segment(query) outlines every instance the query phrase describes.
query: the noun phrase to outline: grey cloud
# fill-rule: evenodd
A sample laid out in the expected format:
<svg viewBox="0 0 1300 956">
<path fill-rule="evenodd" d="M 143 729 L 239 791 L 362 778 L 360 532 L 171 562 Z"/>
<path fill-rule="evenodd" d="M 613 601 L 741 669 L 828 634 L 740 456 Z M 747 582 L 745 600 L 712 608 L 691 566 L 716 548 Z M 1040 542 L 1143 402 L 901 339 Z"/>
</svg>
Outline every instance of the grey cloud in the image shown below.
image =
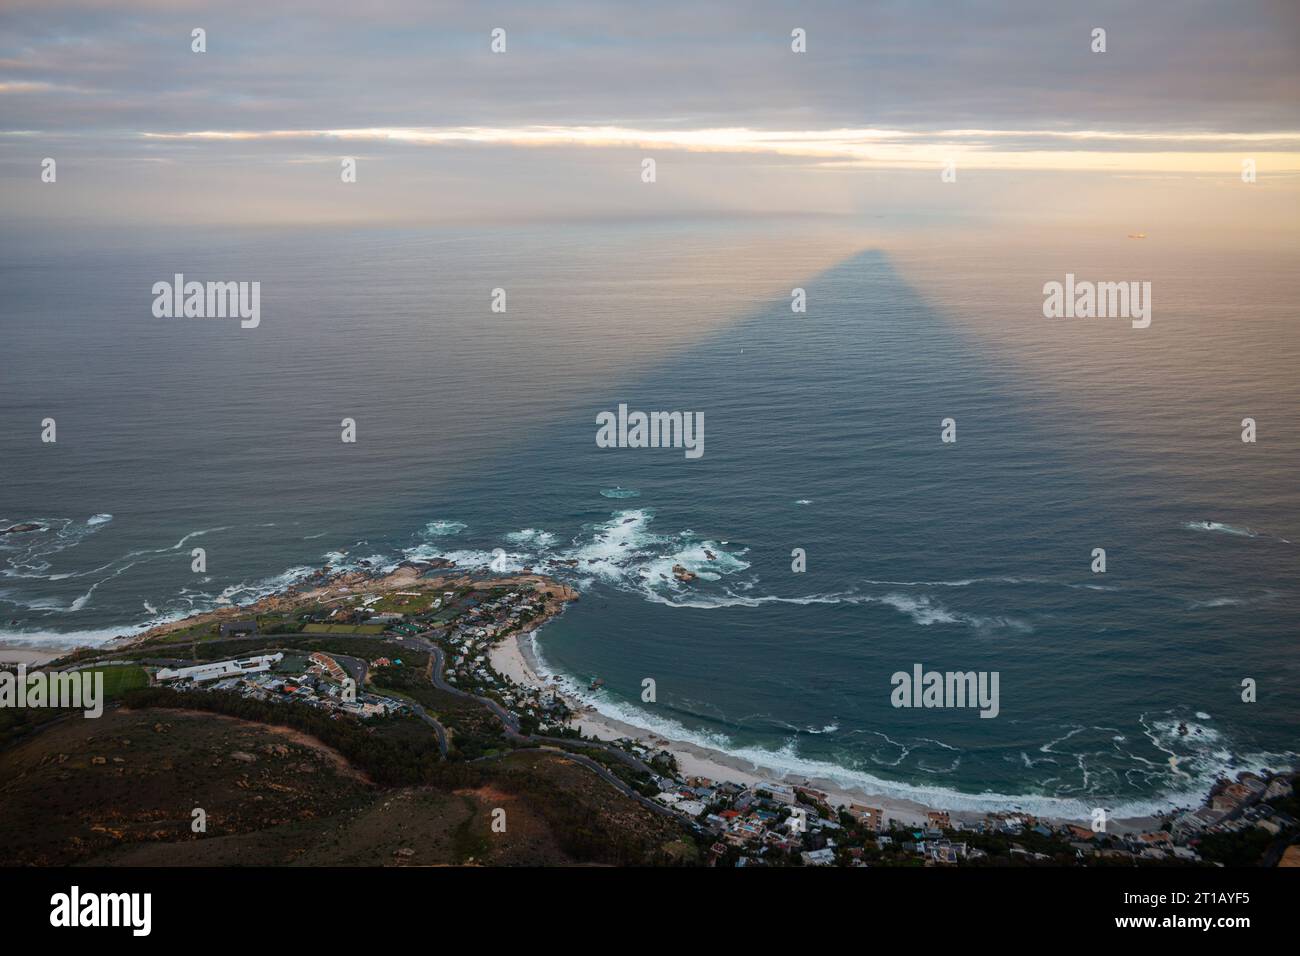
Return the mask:
<svg viewBox="0 0 1300 956">
<path fill-rule="evenodd" d="M 0 13 L 0 83 L 51 85 L 0 94 L 0 129 L 99 132 L 540 124 L 613 124 L 645 128 L 735 126 L 776 129 L 833 127 L 1200 130 L 1246 132 L 1294 129 L 1300 90 L 1300 15 L 1291 3 L 1163 2 L 1056 6 L 1041 3 L 925 2 L 706 5 L 695 3 L 431 4 L 419 2 L 169 4 L 128 0 L 117 3 L 18 3 Z M 510 53 L 490 55 L 487 32 L 496 25 L 509 30 Z M 789 30 L 796 25 L 808 29 L 809 54 L 789 54 Z M 1109 52 L 1096 56 L 1087 49 L 1092 26 L 1107 28 Z M 207 28 L 209 53 L 189 53 L 189 29 Z"/>
</svg>

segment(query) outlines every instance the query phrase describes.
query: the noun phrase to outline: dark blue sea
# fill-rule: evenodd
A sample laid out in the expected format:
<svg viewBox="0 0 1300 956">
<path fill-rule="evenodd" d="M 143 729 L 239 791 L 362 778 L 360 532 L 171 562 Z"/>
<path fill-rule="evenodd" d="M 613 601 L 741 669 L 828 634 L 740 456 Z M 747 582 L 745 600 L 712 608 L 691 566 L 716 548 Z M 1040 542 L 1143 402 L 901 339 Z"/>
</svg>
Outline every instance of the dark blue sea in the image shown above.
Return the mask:
<svg viewBox="0 0 1300 956">
<path fill-rule="evenodd" d="M 1300 509 L 1295 256 L 1185 243 L 1135 245 L 1113 236 L 978 237 L 950 244 L 922 229 L 755 222 L 413 230 L 274 230 L 6 235 L 0 281 L 0 527 L 36 521 L 44 531 L 0 536 L 0 639 L 9 644 L 92 644 L 219 603 L 252 601 L 321 567 L 447 557 L 466 567 L 533 567 L 575 583 L 583 597 L 537 639 L 544 664 L 579 687 L 604 679 L 591 701 L 608 714 L 780 770 L 970 809 L 1007 805 L 1076 816 L 1098 806 L 1124 816 L 1195 801 L 1222 772 L 1293 763 L 1300 739 Z M 1153 325 L 1044 319 L 1041 286 L 1066 274 L 1155 280 Z M 194 279 L 261 281 L 261 324 L 153 317 L 151 286 L 178 273 Z M 597 448 L 596 415 L 619 407 L 703 412 L 705 454 L 692 461 L 679 449 Z M 925 669 L 999 672 L 1000 713 L 891 707 L 892 673 Z M 343 417 L 357 421 L 357 443 L 339 441 Z M 792 288 L 807 290 L 807 313 L 791 312 Z M 207 573 L 192 573 L 190 550 L 206 549 Z M 640 702 L 643 678 L 656 680 L 657 703 Z M 1257 420 L 1257 442 L 1240 441 L 1244 417 Z M 956 420 L 956 443 L 940 442 L 942 419 Z M 491 289 L 507 290 L 507 311 L 491 311 Z M 44 418 L 56 419 L 57 443 L 40 441 Z M 1106 573 L 1091 571 L 1093 549 L 1106 549 Z M 1242 701 L 1242 680 L 1257 682 L 1257 701 Z M 700 575 L 687 585 L 672 576 L 676 564 Z M 791 571 L 795 548 L 806 552 L 806 572 Z"/>
</svg>

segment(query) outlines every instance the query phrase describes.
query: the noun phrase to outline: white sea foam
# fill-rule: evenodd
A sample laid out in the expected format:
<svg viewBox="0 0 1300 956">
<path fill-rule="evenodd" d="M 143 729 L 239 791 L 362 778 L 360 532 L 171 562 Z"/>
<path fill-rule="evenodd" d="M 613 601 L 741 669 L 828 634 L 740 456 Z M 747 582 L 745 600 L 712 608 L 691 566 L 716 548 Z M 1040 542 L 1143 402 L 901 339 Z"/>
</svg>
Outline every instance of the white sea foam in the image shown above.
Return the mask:
<svg viewBox="0 0 1300 956">
<path fill-rule="evenodd" d="M 1194 601 L 1189 604 L 1189 609 L 1209 609 L 1221 607 L 1242 605 L 1247 602 L 1243 599 L 1225 596 L 1199 601 Z"/>
<path fill-rule="evenodd" d="M 795 737 L 774 748 L 740 746 L 723 733 L 688 729 L 677 721 L 615 699 L 603 691 L 593 694 L 566 676 L 552 671 L 533 641 L 540 674 L 547 681 L 558 675 L 566 693 L 593 707 L 603 715 L 667 739 L 702 747 L 746 764 L 752 772 L 781 779 L 823 781 L 875 795 L 958 811 L 994 812 L 1019 811 L 1056 819 L 1090 820 L 1097 805 L 1104 805 L 1112 819 L 1145 817 L 1175 809 L 1199 806 L 1213 783 L 1230 772 L 1275 768 L 1293 763 L 1297 754 L 1260 754 L 1236 758 L 1222 747 L 1214 753 L 1214 760 L 1200 767 L 1195 775 L 1181 774 L 1184 785 L 1154 796 L 1107 803 L 1100 792 L 1077 795 L 1029 794 L 1007 794 L 990 791 L 974 794 L 935 784 L 918 784 L 885 779 L 867 771 L 801 755 Z M 919 765 L 914 769 L 939 775 L 953 772 L 961 764 L 960 750 L 936 739 L 928 742 L 957 754 L 944 768 Z M 1082 755 L 1075 755 L 1086 786 L 1096 782 Z M 914 749 L 900 746 L 904 752 L 897 763 L 880 765 L 898 766 Z M 1026 766 L 1056 760 L 1047 757 L 1034 762 L 1025 754 Z M 1060 779 L 1051 777 L 1041 783 L 1044 787 Z M 1049 746 L 1045 744 L 1042 752 L 1055 753 Z M 1112 777 L 1114 768 L 1105 768 Z"/>
<path fill-rule="evenodd" d="M 60 575 L 52 574 L 49 558 L 77 546 L 90 536 L 96 533 L 111 519 L 112 515 L 96 515 L 84 523 L 66 517 L 52 518 L 41 517 L 21 519 L 20 523 L 34 523 L 40 527 L 31 532 L 0 537 L 0 553 L 6 553 L 3 575 L 10 578 L 51 580 L 71 576 L 71 572 Z"/>
<path fill-rule="evenodd" d="M 632 489 L 625 489 L 618 487 L 610 489 L 601 489 L 600 494 L 604 497 L 614 499 L 626 499 L 635 498 L 640 496 L 640 492 Z"/>
<path fill-rule="evenodd" d="M 689 528 L 669 536 L 651 531 L 655 513 L 649 508 L 614 511 L 608 520 L 589 525 L 567 545 L 557 547 L 557 536 L 551 532 L 530 527 L 504 535 L 503 543 L 512 547 L 497 549 L 487 547 L 450 549 L 430 540 L 403 550 L 405 559 L 428 562 L 441 558 L 465 569 L 493 569 L 511 574 L 529 568 L 580 580 L 579 585 L 595 580 L 619 589 L 640 594 L 650 600 L 674 602 L 661 596 L 689 594 L 690 589 L 676 578 L 675 569 L 682 568 L 695 574 L 702 585 L 748 570 L 744 549 L 728 549 L 716 541 L 698 538 Z M 463 528 L 460 522 L 447 522 Z"/>
<path fill-rule="evenodd" d="M 1031 633 L 1034 627 L 1026 621 L 1006 616 L 993 617 L 954 611 L 940 604 L 932 596 L 923 594 L 916 595 L 893 592 L 882 594 L 867 594 L 851 592 L 790 596 L 737 594 L 729 591 L 722 594 L 692 594 L 688 596 L 649 594 L 651 600 L 675 607 L 699 609 L 718 609 L 734 607 L 755 607 L 776 603 L 798 605 L 827 604 L 884 605 L 908 616 L 918 625 L 949 624 L 967 626 L 979 631 L 1005 629 L 1020 633 Z"/>
<path fill-rule="evenodd" d="M 1111 591 L 1120 590 L 1119 587 L 1093 584 L 1085 584 L 1034 577 L 1005 576 L 928 580 L 893 580 L 865 579 L 862 583 L 877 586 L 916 587 L 937 587 L 962 588 L 983 584 L 1036 585 L 1049 586 L 1058 586 L 1073 589 L 1081 589 Z"/>
<path fill-rule="evenodd" d="M 300 566 L 288 570 L 277 575 L 251 582 L 246 581 L 225 587 L 213 600 L 214 604 L 223 606 L 251 604 L 264 597 L 281 592 L 307 579 L 317 571 L 316 567 Z"/>
<path fill-rule="evenodd" d="M 1294 543 L 1279 536 L 1252 529 L 1214 521 L 1203 520 L 1199 521 L 1187 522 L 1183 527 L 1189 530 L 1224 534 L 1255 539 L 1263 538 L 1287 544 Z"/>
<path fill-rule="evenodd" d="M 155 553 L 161 553 L 166 550 L 179 550 L 192 539 L 221 531 L 228 530 L 230 526 L 222 526 L 208 529 L 203 529 L 189 533 L 184 536 L 170 549 L 163 549 Z"/>
<path fill-rule="evenodd" d="M 661 737 L 711 749 L 747 764 L 753 772 L 775 777 L 826 781 L 867 794 L 907 800 L 954 810 L 987 812 L 1015 810 L 1061 819 L 1089 820 L 1098 801 L 1095 797 L 1056 796 L 1048 794 L 1006 794 L 989 791 L 975 795 L 938 784 L 917 784 L 886 779 L 859 768 L 850 768 L 825 760 L 809 758 L 799 753 L 796 741 L 791 740 L 774 749 L 752 746 L 738 746 L 724 735 L 689 730 L 679 723 L 612 700 L 587 700 L 603 715 L 642 728 Z M 1182 790 L 1146 799 L 1128 800 L 1108 808 L 1113 818 L 1145 817 L 1168 809 L 1198 805 L 1215 776 L 1212 772 Z M 951 773 L 960 763 L 959 756 L 943 767 L 917 766 L 918 771 L 940 774 Z"/>
<path fill-rule="evenodd" d="M 514 544 L 544 549 L 553 545 L 556 541 L 555 535 L 543 530 L 528 528 L 509 533 L 505 536 L 506 540 Z"/>
<path fill-rule="evenodd" d="M 1188 522 L 1183 526 L 1189 530 L 1215 532 L 1253 538 L 1259 535 L 1247 528 L 1239 527 L 1224 523 L 1205 520 L 1201 521 Z"/>
<path fill-rule="evenodd" d="M 1189 602 L 1188 609 L 1193 610 L 1252 605 L 1271 602 L 1277 598 L 1277 593 L 1272 591 L 1265 591 L 1258 594 L 1243 596 L 1235 596 L 1225 595 Z"/>
<path fill-rule="evenodd" d="M 424 534 L 428 536 L 439 536 L 458 535 L 469 527 L 464 523 L 452 520 L 432 520 L 425 525 Z"/>
<path fill-rule="evenodd" d="M 9 598 L 8 602 L 33 610 L 63 613 L 80 611 L 86 606 L 99 586 L 138 565 L 178 551 L 194 538 L 227 529 L 223 527 L 198 530 L 185 535 L 173 545 L 161 548 L 135 550 L 92 568 L 79 571 L 53 572 L 50 563 L 43 558 L 75 547 L 111 519 L 112 515 L 97 515 L 82 526 L 69 519 L 46 521 L 47 526 L 54 534 L 54 540 L 38 541 L 17 557 L 9 559 L 3 573 L 6 577 L 31 580 L 59 581 L 97 576 L 104 572 L 108 573 L 94 581 L 87 591 L 67 604 L 48 597 Z"/>
<path fill-rule="evenodd" d="M 503 549 L 486 550 L 480 549 L 463 549 L 448 551 L 426 547 L 418 547 L 406 550 L 405 554 L 408 559 L 425 561 L 440 559 L 451 561 L 460 569 L 473 570 L 489 570 L 501 573 L 519 573 L 526 567 L 535 567 L 528 553 L 508 552 Z"/>
</svg>

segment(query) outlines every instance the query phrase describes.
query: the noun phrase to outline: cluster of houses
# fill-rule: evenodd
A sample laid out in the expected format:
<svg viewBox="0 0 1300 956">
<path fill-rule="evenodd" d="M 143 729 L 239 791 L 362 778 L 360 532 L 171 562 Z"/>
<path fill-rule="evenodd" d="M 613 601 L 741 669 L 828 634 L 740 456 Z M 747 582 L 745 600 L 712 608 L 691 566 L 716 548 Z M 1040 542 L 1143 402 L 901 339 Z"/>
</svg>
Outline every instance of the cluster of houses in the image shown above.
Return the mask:
<svg viewBox="0 0 1300 956">
<path fill-rule="evenodd" d="M 836 861 L 836 849 L 842 842 L 841 833 L 844 829 L 827 806 L 827 795 L 809 788 L 777 782 L 766 782 L 745 786 L 731 782 L 716 782 L 699 776 L 678 781 L 660 778 L 661 791 L 655 799 L 694 821 L 715 840 L 708 855 L 712 866 L 733 847 L 739 849 L 739 865 L 752 865 L 774 850 L 784 853 L 798 853 L 805 865 L 833 865 Z"/>
<path fill-rule="evenodd" d="M 554 690 L 542 690 L 525 687 L 515 686 L 501 695 L 502 703 L 518 715 L 533 717 L 541 724 L 562 724 L 572 716 L 573 712 L 561 696 Z"/>
<path fill-rule="evenodd" d="M 771 781 L 747 786 L 695 777 L 681 779 L 657 778 L 661 790 L 655 799 L 686 817 L 713 840 L 709 853 L 710 866 L 729 856 L 740 866 L 764 865 L 777 856 L 787 863 L 794 855 L 805 866 L 866 866 L 871 850 L 914 859 L 925 865 L 957 865 L 989 858 L 987 837 L 999 838 L 1000 853 L 1027 863 L 1058 863 L 1069 854 L 1079 864 L 1103 860 L 1186 862 L 1201 861 L 1195 845 L 1206 832 L 1237 832 L 1257 826 L 1273 836 L 1295 826 L 1296 821 L 1267 802 L 1291 796 L 1294 779 L 1288 774 L 1267 777 L 1243 772 L 1235 782 L 1223 781 L 1212 793 L 1206 807 L 1170 818 L 1170 827 L 1148 832 L 1113 833 L 1072 824 L 1050 823 L 1024 813 L 990 814 L 979 820 L 953 821 L 947 812 L 929 811 L 924 820 L 895 818 L 881 808 L 851 803 L 832 811 L 826 794 L 808 787 Z"/>
<path fill-rule="evenodd" d="M 507 685 L 489 666 L 488 655 L 493 644 L 501 637 L 517 629 L 543 609 L 540 599 L 533 595 L 518 591 L 511 591 L 495 600 L 485 601 L 470 598 L 463 603 L 464 611 L 453 626 L 440 636 L 451 649 L 447 680 L 452 683 L 485 689 L 498 689 Z"/>
<path fill-rule="evenodd" d="M 409 712 L 410 706 L 403 701 L 374 694 L 359 688 L 345 689 L 346 671 L 332 656 L 318 652 L 311 654 L 306 672 L 296 676 L 275 673 L 272 669 L 283 660 L 284 654 L 278 653 L 239 660 L 221 661 L 177 669 L 160 668 L 154 675 L 154 680 L 184 691 L 229 691 L 247 698 L 276 703 L 298 703 L 322 709 L 337 715 L 348 715 L 362 718 L 403 715 Z"/>
<path fill-rule="evenodd" d="M 471 595 L 458 601 L 456 591 L 445 591 L 432 602 L 422 614 L 409 615 L 398 612 L 369 613 L 367 600 L 356 610 L 355 621 L 385 624 L 385 630 L 401 638 L 432 630 L 449 654 L 445 678 L 450 683 L 470 692 L 493 695 L 519 716 L 531 716 L 544 723 L 561 723 L 571 715 L 569 707 L 554 690 L 541 690 L 518 686 L 494 673 L 489 662 L 489 653 L 495 642 L 519 629 L 545 610 L 543 596 L 528 590 L 511 590 L 498 596 L 486 599 Z M 436 617 L 445 617 L 454 606 L 459 611 L 452 624 L 438 627 Z M 410 598 L 420 597 L 423 592 L 410 592 Z"/>
<path fill-rule="evenodd" d="M 570 709 L 554 690 L 542 690 L 521 686 L 497 674 L 491 667 L 489 657 L 492 647 L 503 637 L 515 631 L 545 609 L 540 597 L 529 592 L 513 590 L 495 599 L 482 600 L 472 597 L 465 599 L 461 605 L 462 612 L 452 625 L 434 634 L 449 652 L 445 680 L 469 692 L 492 695 L 517 715 L 536 718 L 540 722 L 561 723 L 571 715 Z M 447 591 L 440 600 L 450 604 L 455 594 Z"/>
<path fill-rule="evenodd" d="M 541 598 L 535 594 L 518 591 L 511 591 L 493 600 L 480 601 L 474 598 L 467 599 L 462 606 L 464 610 L 457 623 L 456 633 L 469 636 L 490 643 L 498 637 L 516 630 L 544 609 Z"/>
<path fill-rule="evenodd" d="M 1206 805 L 1198 810 L 1183 813 L 1172 820 L 1171 835 L 1179 842 L 1189 842 L 1206 834 L 1239 832 L 1257 827 L 1275 836 L 1298 822 L 1290 815 L 1277 811 L 1268 801 L 1289 797 L 1293 791 L 1292 780 L 1282 774 L 1266 778 L 1252 772 L 1244 772 L 1233 782 L 1224 782 L 1214 788 Z"/>
</svg>

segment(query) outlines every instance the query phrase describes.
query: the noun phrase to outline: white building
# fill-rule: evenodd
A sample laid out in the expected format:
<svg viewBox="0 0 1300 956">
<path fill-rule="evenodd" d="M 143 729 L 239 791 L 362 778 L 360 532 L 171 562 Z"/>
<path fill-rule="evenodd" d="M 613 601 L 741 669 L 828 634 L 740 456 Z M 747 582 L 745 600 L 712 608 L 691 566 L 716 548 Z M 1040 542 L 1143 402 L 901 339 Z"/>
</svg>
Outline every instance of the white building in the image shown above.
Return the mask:
<svg viewBox="0 0 1300 956">
<path fill-rule="evenodd" d="M 783 784 L 772 782 L 763 782 L 753 787 L 753 791 L 765 791 L 771 794 L 773 801 L 788 805 L 794 805 L 796 801 L 795 793 L 792 788 Z"/>
<path fill-rule="evenodd" d="M 158 681 L 189 680 L 200 682 L 264 672 L 283 659 L 282 653 L 267 655 L 261 655 L 249 658 L 206 663 L 177 669 L 160 668 L 155 675 Z"/>
<path fill-rule="evenodd" d="M 827 866 L 834 865 L 835 859 L 835 854 L 833 849 L 829 848 L 824 849 L 802 852 L 800 856 L 806 866 Z"/>
</svg>

